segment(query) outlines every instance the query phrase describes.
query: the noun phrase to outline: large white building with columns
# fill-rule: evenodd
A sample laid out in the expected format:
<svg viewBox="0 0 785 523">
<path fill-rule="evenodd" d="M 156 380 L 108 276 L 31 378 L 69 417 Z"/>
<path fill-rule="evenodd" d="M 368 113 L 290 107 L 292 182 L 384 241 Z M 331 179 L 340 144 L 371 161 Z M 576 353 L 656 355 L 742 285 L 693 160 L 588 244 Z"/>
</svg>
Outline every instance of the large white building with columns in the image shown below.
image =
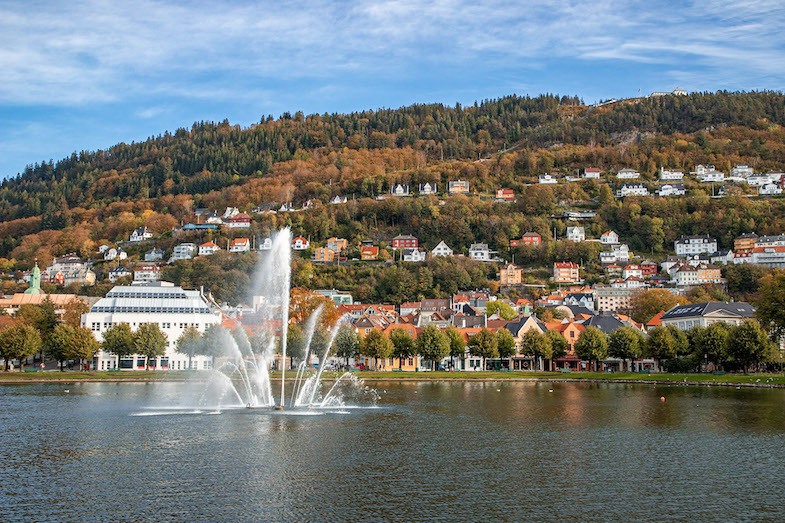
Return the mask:
<svg viewBox="0 0 785 523">
<path fill-rule="evenodd" d="M 185 329 L 191 326 L 196 327 L 200 332 L 204 332 L 208 326 L 222 322 L 220 312 L 212 306 L 199 290 L 186 290 L 171 283 L 162 281 L 140 284 L 115 286 L 108 294 L 93 305 L 87 313 L 82 316 L 82 325 L 90 329 L 100 343 L 103 339 L 103 333 L 114 325 L 126 322 L 134 332 L 142 323 L 156 323 L 168 338 L 166 354 L 149 363 L 152 368 L 167 370 L 185 370 L 188 366 L 188 356 L 175 352 L 175 344 Z M 99 350 L 94 359 L 95 370 L 123 369 L 128 370 L 145 369 L 144 357 L 135 355 L 118 361 L 118 356 Z M 191 368 L 200 370 L 211 368 L 213 358 L 206 356 L 196 356 L 191 359 Z"/>
</svg>

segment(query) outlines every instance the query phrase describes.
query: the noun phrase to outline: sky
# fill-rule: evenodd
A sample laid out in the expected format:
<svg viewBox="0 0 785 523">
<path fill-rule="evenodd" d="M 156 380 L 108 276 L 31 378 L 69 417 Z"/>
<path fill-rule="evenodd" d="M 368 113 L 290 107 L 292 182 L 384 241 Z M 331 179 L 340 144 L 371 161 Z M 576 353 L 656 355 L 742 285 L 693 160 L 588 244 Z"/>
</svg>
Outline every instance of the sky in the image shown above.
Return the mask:
<svg viewBox="0 0 785 523">
<path fill-rule="evenodd" d="M 579 96 L 586 102 L 643 95 L 656 91 L 783 90 L 785 80 L 785 4 L 784 0 L 622 1 L 491 0 L 205 1 L 0 0 L 0 178 L 14 176 L 31 163 L 61 159 L 76 151 L 103 149 L 120 142 L 138 141 L 202 121 L 223 121 L 246 126 L 283 112 L 340 113 L 424 103 L 466 104 L 513 94 L 534 96 L 544 93 Z"/>
</svg>

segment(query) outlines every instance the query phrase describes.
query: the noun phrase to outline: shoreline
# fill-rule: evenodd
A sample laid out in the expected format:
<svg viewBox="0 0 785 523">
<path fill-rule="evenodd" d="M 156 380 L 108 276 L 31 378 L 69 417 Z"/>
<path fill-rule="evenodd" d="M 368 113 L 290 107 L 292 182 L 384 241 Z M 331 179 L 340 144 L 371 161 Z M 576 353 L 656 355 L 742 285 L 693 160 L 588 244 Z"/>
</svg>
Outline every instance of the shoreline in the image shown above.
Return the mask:
<svg viewBox="0 0 785 523">
<path fill-rule="evenodd" d="M 487 372 L 457 373 L 437 372 L 419 373 L 415 376 L 384 372 L 368 372 L 368 376 L 361 373 L 352 374 L 366 382 L 406 382 L 413 383 L 436 382 L 503 382 L 562 383 L 599 383 L 644 384 L 663 386 L 692 386 L 785 389 L 785 378 L 782 374 L 729 375 L 683 374 L 653 374 L 633 375 L 620 373 L 617 377 L 597 375 L 589 372 L 584 376 L 577 375 L 569 376 L 540 374 L 528 376 L 509 373 Z M 93 371 L 68 373 L 61 377 L 58 372 L 47 373 L 43 376 L 37 373 L 0 373 L 0 386 L 49 383 L 64 384 L 105 382 L 110 383 L 148 383 L 165 382 L 180 383 L 200 378 L 199 374 L 170 374 L 160 375 L 158 371 L 146 372 L 142 375 L 120 376 L 107 375 Z M 323 376 L 323 381 L 335 381 L 336 375 Z M 270 378 L 275 381 L 281 380 L 274 373 Z M 294 381 L 293 377 L 285 381 Z"/>
</svg>

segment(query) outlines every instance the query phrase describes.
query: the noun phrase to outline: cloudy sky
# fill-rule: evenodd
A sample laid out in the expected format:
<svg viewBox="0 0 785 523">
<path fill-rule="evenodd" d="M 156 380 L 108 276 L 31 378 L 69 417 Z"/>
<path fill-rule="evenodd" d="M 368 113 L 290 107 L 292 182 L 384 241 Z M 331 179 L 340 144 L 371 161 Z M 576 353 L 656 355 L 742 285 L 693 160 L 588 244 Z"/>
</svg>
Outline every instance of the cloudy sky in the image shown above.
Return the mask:
<svg viewBox="0 0 785 523">
<path fill-rule="evenodd" d="M 434 102 L 467 104 L 510 94 L 575 93 L 587 102 L 679 87 L 692 91 L 784 89 L 785 78 L 785 4 L 782 0 L 622 1 L 489 0 L 203 1 L 0 0 L 0 177 L 13 176 L 30 163 L 61 158 L 75 151 L 100 149 L 122 141 L 136 141 L 201 120 L 226 120 L 246 126 L 269 114 L 342 112 Z"/>
</svg>

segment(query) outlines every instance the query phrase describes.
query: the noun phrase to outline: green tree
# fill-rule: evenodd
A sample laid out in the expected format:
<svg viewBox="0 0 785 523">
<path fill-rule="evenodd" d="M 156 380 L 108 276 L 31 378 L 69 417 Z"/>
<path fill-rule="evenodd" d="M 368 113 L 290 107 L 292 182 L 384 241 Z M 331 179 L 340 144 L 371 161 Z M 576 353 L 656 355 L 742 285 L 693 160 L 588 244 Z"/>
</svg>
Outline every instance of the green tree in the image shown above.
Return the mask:
<svg viewBox="0 0 785 523">
<path fill-rule="evenodd" d="M 117 361 L 116 368 L 120 368 L 120 360 L 124 357 L 133 355 L 136 347 L 134 335 L 128 323 L 121 323 L 115 324 L 103 333 L 103 340 L 101 344 L 101 349 L 106 352 L 116 355 L 118 359 Z"/>
<path fill-rule="evenodd" d="M 520 350 L 522 354 L 531 356 L 535 358 L 535 364 L 539 369 L 540 363 L 543 359 L 552 359 L 553 351 L 551 344 L 551 338 L 535 329 L 531 329 L 522 336 Z"/>
<path fill-rule="evenodd" d="M 753 302 L 756 309 L 756 315 L 760 323 L 771 335 L 773 339 L 778 340 L 785 337 L 785 303 L 785 270 L 778 270 L 763 277 L 760 281 L 758 298 Z"/>
<path fill-rule="evenodd" d="M 165 333 L 160 328 L 157 323 L 142 323 L 137 329 L 134 335 L 134 339 L 135 353 L 145 357 L 145 368 L 149 370 L 149 360 L 165 355 L 168 341 Z"/>
<path fill-rule="evenodd" d="M 5 361 L 5 371 L 8 372 L 10 360 L 18 359 L 20 364 L 20 372 L 24 371 L 24 360 L 40 351 L 42 346 L 42 342 L 40 334 L 36 328 L 30 325 L 22 323 L 16 323 L 0 330 L 0 355 Z"/>
<path fill-rule="evenodd" d="M 59 324 L 55 328 L 50 337 L 47 354 L 58 362 L 62 371 L 64 361 L 73 359 L 81 361 L 84 359 L 91 359 L 101 346 L 95 339 L 91 331 L 84 327 L 76 327 L 66 324 Z"/>
<path fill-rule="evenodd" d="M 415 341 L 407 331 L 401 328 L 395 328 L 390 334 L 390 339 L 393 345 L 393 357 L 399 359 L 399 369 L 402 369 L 402 363 L 405 358 L 413 357 L 416 351 Z"/>
<path fill-rule="evenodd" d="M 644 355 L 658 360 L 662 362 L 682 356 L 687 354 L 689 347 L 689 342 L 684 332 L 673 326 L 656 327 L 650 331 L 647 339 L 644 345 Z"/>
<path fill-rule="evenodd" d="M 689 331 L 690 347 L 691 352 L 700 360 L 713 363 L 718 366 L 722 366 L 729 360 L 729 326 L 723 322 L 715 322 L 705 328 L 701 327 L 695 327 Z"/>
<path fill-rule="evenodd" d="M 36 328 L 40 333 L 42 340 L 42 347 L 46 352 L 50 338 L 55 328 L 60 322 L 58 318 L 55 305 L 47 295 L 41 304 L 22 304 L 15 315 L 15 318 Z"/>
<path fill-rule="evenodd" d="M 496 331 L 495 335 L 497 343 L 497 349 L 500 357 L 505 359 L 510 358 L 516 354 L 516 344 L 515 339 L 510 331 L 505 328 L 501 328 Z"/>
<path fill-rule="evenodd" d="M 306 349 L 306 336 L 301 326 L 297 324 L 292 324 L 288 326 L 287 335 L 287 356 L 291 358 L 292 364 L 295 359 L 300 360 L 305 357 Z"/>
<path fill-rule="evenodd" d="M 546 330 L 545 335 L 549 338 L 551 346 L 550 365 L 551 370 L 553 370 L 553 361 L 560 358 L 564 357 L 567 353 L 569 345 L 565 337 L 560 332 L 553 330 Z"/>
<path fill-rule="evenodd" d="M 641 323 L 646 323 L 657 314 L 662 311 L 667 311 L 676 305 L 687 303 L 687 300 L 665 289 L 652 289 L 636 294 L 631 301 L 631 315 L 634 320 Z"/>
<path fill-rule="evenodd" d="M 448 338 L 450 345 L 449 354 L 451 358 L 451 364 L 454 369 L 455 367 L 454 358 L 459 358 L 463 360 L 465 356 L 466 347 L 466 343 L 462 334 L 454 327 L 450 326 L 444 331 Z"/>
<path fill-rule="evenodd" d="M 450 340 L 443 331 L 433 324 L 429 324 L 421 331 L 416 340 L 416 348 L 421 357 L 432 362 L 432 369 L 436 370 L 438 363 L 450 353 Z"/>
<path fill-rule="evenodd" d="M 378 367 L 378 359 L 385 360 L 391 356 L 393 351 L 393 345 L 389 338 L 380 330 L 373 329 L 364 337 L 361 343 L 361 351 L 363 355 L 374 358 L 374 367 Z"/>
<path fill-rule="evenodd" d="M 517 317 L 517 313 L 509 303 L 499 300 L 491 301 L 486 304 L 486 315 L 491 316 L 494 314 L 498 314 L 503 320 L 511 320 Z"/>
<path fill-rule="evenodd" d="M 185 329 L 175 343 L 175 351 L 188 357 L 188 369 L 192 369 L 192 358 L 195 356 L 204 352 L 202 334 L 196 327 L 190 326 Z"/>
<path fill-rule="evenodd" d="M 640 358 L 642 354 L 645 341 L 643 334 L 636 328 L 627 326 L 616 330 L 608 336 L 608 352 L 609 356 L 625 360 L 632 360 Z M 628 361 L 628 368 L 632 363 Z"/>
<path fill-rule="evenodd" d="M 345 324 L 340 327 L 334 342 L 336 356 L 343 358 L 345 358 L 346 367 L 349 365 L 349 358 L 356 357 L 360 350 L 360 342 L 356 332 L 351 325 Z"/>
<path fill-rule="evenodd" d="M 747 320 L 742 323 L 731 328 L 728 337 L 728 350 L 729 356 L 732 362 L 746 373 L 751 365 L 757 365 L 771 359 L 773 352 L 773 345 L 765 332 L 757 320 Z"/>
<path fill-rule="evenodd" d="M 608 347 L 607 336 L 601 331 L 595 327 L 590 326 L 582 333 L 575 345 L 576 354 L 583 360 L 589 361 L 595 371 L 597 368 L 596 362 L 607 357 Z"/>
<path fill-rule="evenodd" d="M 483 328 L 480 332 L 476 334 L 469 339 L 468 346 L 469 353 L 474 356 L 486 359 L 498 357 L 498 352 L 497 341 L 494 335 L 487 329 Z"/>
</svg>

